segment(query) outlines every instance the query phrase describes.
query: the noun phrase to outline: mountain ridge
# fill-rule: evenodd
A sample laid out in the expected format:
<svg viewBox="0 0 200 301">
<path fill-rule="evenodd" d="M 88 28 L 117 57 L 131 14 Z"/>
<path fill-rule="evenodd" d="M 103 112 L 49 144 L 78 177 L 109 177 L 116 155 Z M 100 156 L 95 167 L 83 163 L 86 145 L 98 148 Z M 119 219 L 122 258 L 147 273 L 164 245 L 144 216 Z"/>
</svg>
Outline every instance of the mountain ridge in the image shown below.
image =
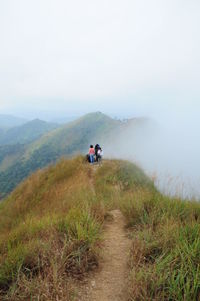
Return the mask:
<svg viewBox="0 0 200 301">
<path fill-rule="evenodd" d="M 72 122 L 61 126 L 46 133 L 34 141 L 26 144 L 22 150 L 19 144 L 15 146 L 16 150 L 17 160 L 14 160 L 14 155 L 13 153 L 9 163 L 9 156 L 7 156 L 0 163 L 0 170 L 2 171 L 0 174 L 0 194 L 2 198 L 8 193 L 21 181 L 31 173 L 39 168 L 43 168 L 49 164 L 54 163 L 63 156 L 72 156 L 79 153 L 86 154 L 90 144 L 100 143 L 103 147 L 107 141 L 112 141 L 113 137 L 117 137 L 119 133 L 124 131 L 129 125 L 128 123 L 113 119 L 110 117 L 100 112 L 96 112 L 87 114 Z M 138 118 L 131 122 L 132 128 L 136 130 L 138 125 L 139 127 L 144 123 L 143 119 L 140 123 Z M 1 147 L 0 149 L 0 158 L 1 156 Z M 5 167 L 7 163 L 8 168 Z"/>
<path fill-rule="evenodd" d="M 102 296 L 109 296 L 109 300 L 198 300 L 200 280 L 199 272 L 200 230 L 200 203 L 167 197 L 158 192 L 152 180 L 136 165 L 127 161 L 117 160 L 104 160 L 103 164 L 93 166 L 87 163 L 82 155 L 68 160 L 62 159 L 56 164 L 37 171 L 21 183 L 0 205 L 0 299 L 14 301 L 38 300 L 51 301 L 57 300 L 64 301 L 70 301 L 101 300 Z M 103 293 L 99 295 L 99 289 L 104 289 Z M 106 265 L 107 259 L 110 265 Z"/>
<path fill-rule="evenodd" d="M 5 130 L 1 133 L 0 134 L 0 145 L 5 145 L 18 144 L 18 143 L 22 144 L 26 144 L 31 142 L 37 139 L 42 135 L 47 132 L 59 126 L 57 124 L 49 123 L 45 121 L 38 119 L 34 119 L 21 125 Z"/>
</svg>

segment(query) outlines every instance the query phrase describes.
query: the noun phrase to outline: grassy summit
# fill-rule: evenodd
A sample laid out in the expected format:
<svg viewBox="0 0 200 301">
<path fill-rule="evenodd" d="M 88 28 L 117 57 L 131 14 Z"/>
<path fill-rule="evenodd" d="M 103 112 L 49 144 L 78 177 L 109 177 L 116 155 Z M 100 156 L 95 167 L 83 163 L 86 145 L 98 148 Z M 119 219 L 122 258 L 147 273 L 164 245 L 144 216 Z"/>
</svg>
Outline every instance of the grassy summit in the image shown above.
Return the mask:
<svg viewBox="0 0 200 301">
<path fill-rule="evenodd" d="M 131 238 L 133 242 L 130 254 L 130 279 L 129 290 L 130 300 L 198 300 L 200 291 L 200 275 L 199 271 L 200 257 L 200 204 L 172 199 L 162 196 L 155 188 L 151 180 L 136 166 L 128 162 L 118 161 L 105 161 L 101 168 L 88 165 L 81 156 L 70 160 L 62 160 L 55 165 L 35 173 L 22 183 L 0 206 L 0 300 L 59 300 L 74 300 L 74 289 L 73 280 L 83 279 L 85 275 L 98 266 L 99 252 L 102 247 L 102 227 L 111 209 L 119 208 L 125 215 Z"/>
</svg>

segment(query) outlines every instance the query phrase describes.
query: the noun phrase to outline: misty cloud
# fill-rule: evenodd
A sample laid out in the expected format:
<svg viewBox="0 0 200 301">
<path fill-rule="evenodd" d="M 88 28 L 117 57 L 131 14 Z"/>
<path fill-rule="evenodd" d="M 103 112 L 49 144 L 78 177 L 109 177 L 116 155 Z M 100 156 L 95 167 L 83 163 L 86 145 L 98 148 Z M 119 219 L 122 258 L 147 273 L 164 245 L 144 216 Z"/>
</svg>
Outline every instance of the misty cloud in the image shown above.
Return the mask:
<svg viewBox="0 0 200 301">
<path fill-rule="evenodd" d="M 200 176 L 199 163 L 200 143 L 198 138 L 199 136 L 199 127 L 195 128 L 195 123 L 190 121 L 182 123 L 181 119 L 177 120 L 175 125 L 171 119 L 171 124 L 159 123 L 149 119 L 143 120 L 137 122 L 137 120 L 120 133 L 114 134 L 106 141 L 104 146 L 106 154 L 108 158 L 115 158 L 126 159 L 135 162 L 145 170 L 147 174 L 154 178 L 157 185 L 164 193 L 190 198 L 194 197 L 200 199 Z"/>
</svg>

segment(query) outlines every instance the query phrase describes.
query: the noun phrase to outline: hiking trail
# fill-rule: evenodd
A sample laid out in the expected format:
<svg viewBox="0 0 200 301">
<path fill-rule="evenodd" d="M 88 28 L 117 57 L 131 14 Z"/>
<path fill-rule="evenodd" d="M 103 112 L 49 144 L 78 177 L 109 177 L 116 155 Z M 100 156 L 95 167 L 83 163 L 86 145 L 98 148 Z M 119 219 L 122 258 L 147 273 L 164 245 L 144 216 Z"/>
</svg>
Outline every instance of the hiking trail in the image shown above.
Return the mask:
<svg viewBox="0 0 200 301">
<path fill-rule="evenodd" d="M 123 301 L 127 300 L 128 265 L 127 263 L 128 259 L 128 255 L 130 248 L 131 244 L 131 240 L 127 237 L 127 233 L 125 229 L 125 223 L 124 218 L 120 210 L 117 209 L 110 212 L 113 217 L 112 220 L 106 222 L 105 224 L 103 236 L 103 250 L 102 258 L 100 261 L 100 265 L 98 270 L 90 275 L 86 283 L 83 288 L 79 294 L 78 301 Z"/>
</svg>

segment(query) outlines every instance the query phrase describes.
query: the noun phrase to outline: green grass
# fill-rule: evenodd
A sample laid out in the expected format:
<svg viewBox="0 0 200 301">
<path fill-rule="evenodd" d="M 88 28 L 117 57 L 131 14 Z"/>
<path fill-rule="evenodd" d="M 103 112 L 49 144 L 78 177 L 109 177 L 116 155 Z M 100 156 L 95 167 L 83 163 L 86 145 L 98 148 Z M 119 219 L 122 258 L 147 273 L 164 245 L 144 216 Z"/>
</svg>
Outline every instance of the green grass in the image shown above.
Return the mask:
<svg viewBox="0 0 200 301">
<path fill-rule="evenodd" d="M 138 195 L 126 196 L 122 205 L 122 209 L 127 219 L 127 224 L 130 228 L 133 242 L 130 259 L 131 272 L 130 291 L 130 296 L 131 300 L 184 300 L 188 301 L 200 299 L 200 275 L 199 271 L 200 263 L 200 205 L 195 202 L 183 201 L 163 196 L 159 193 L 155 191 L 145 196 L 141 197 L 142 193 Z"/>
<path fill-rule="evenodd" d="M 73 160 L 62 160 L 55 166 L 51 166 L 43 171 L 39 171 L 24 182 L 0 205 L 0 280 L 1 300 L 26 300 L 32 298 L 36 298 L 37 295 L 44 296 L 48 295 L 45 300 L 55 300 L 55 295 L 59 285 L 65 287 L 64 283 L 69 277 L 78 279 L 82 278 L 84 274 L 98 265 L 98 244 L 100 240 L 101 229 L 106 210 L 103 202 L 95 197 L 88 179 L 90 172 L 90 166 L 87 165 L 82 157 L 78 157 Z M 50 292 L 45 291 L 44 282 L 51 286 Z M 48 279 L 53 272 L 56 279 Z M 65 295 L 71 290 L 67 287 L 67 291 Z M 24 298 L 20 297 L 23 291 Z M 57 297 L 62 298 L 59 292 Z M 37 285 L 31 286 L 36 281 Z"/>
<path fill-rule="evenodd" d="M 82 279 L 86 273 L 98 266 L 98 261 L 101 244 L 101 235 L 104 219 L 111 207 L 109 199 L 113 200 L 112 207 L 117 206 L 116 187 L 108 184 L 109 198 L 105 198 L 102 192 L 105 187 L 103 174 L 96 177 L 97 173 L 101 174 L 101 168 L 94 174 L 91 166 L 86 163 L 84 158 L 80 156 L 70 160 L 63 159 L 56 164 L 35 173 L 22 183 L 18 187 L 0 206 L 0 292 L 1 300 L 35 300 L 39 297 L 45 300 L 55 300 L 56 298 L 73 300 L 73 279 Z M 107 161 L 102 168 L 109 170 L 116 168 L 120 170 L 120 162 L 113 162 L 111 167 Z M 100 179 L 100 183 L 96 183 L 96 179 Z"/>
<path fill-rule="evenodd" d="M 200 296 L 200 203 L 166 197 L 159 193 L 149 178 L 135 165 L 125 161 L 113 160 L 109 161 L 105 160 L 103 165 L 95 170 L 85 162 L 84 158 L 80 156 L 70 160 L 61 160 L 56 164 L 35 173 L 22 183 L 0 206 L 0 299 L 13 301 L 24 300 L 74 300 L 75 296 L 74 279 L 77 281 L 84 278 L 87 273 L 98 266 L 102 242 L 102 229 L 104 222 L 111 209 L 120 208 L 125 217 L 129 235 L 133 242 L 130 252 L 129 261 L 130 272 L 129 293 L 129 300 L 136 301 L 145 300 L 198 301 Z"/>
</svg>

